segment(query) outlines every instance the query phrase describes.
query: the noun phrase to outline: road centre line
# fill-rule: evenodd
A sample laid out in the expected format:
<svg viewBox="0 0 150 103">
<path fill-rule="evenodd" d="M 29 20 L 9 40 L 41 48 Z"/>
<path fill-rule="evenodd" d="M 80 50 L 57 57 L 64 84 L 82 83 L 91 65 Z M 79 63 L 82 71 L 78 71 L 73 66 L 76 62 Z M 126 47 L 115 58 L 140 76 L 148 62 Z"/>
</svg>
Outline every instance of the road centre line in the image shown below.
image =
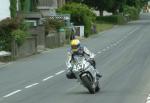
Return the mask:
<svg viewBox="0 0 150 103">
<path fill-rule="evenodd" d="M 22 91 L 23 90 L 17 90 L 15 91 L 10 93 L 2 97 L 6 98 L 15 94 Z"/>
<path fill-rule="evenodd" d="M 36 83 L 29 85 L 24 88 L 27 88 L 25 89 L 30 88 L 39 84 L 40 83 Z"/>
<path fill-rule="evenodd" d="M 150 94 L 149 94 L 146 100 L 146 103 L 150 103 Z"/>
<path fill-rule="evenodd" d="M 46 78 L 41 81 L 46 81 L 54 77 L 55 76 L 50 76 Z"/>
<path fill-rule="evenodd" d="M 103 52 L 100 51 L 96 53 L 100 54 Z"/>
<path fill-rule="evenodd" d="M 110 47 L 108 46 L 105 48 L 110 49 Z"/>
<path fill-rule="evenodd" d="M 58 75 L 64 72 L 65 72 L 65 70 L 61 70 L 60 72 L 55 73 L 55 75 Z"/>
<path fill-rule="evenodd" d="M 102 48 L 102 52 L 105 52 L 106 51 L 105 47 L 103 50 Z"/>
</svg>

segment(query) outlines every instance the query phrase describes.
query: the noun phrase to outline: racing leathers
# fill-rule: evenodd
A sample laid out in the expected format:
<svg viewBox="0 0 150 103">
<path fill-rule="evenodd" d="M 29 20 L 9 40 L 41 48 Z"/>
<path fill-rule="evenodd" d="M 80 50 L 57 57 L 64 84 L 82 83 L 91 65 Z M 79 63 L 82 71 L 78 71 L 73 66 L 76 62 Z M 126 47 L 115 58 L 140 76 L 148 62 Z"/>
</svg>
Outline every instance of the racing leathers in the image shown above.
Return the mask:
<svg viewBox="0 0 150 103">
<path fill-rule="evenodd" d="M 74 56 L 88 56 L 90 59 L 88 61 L 96 70 L 96 63 L 94 59 L 95 55 L 95 54 L 91 52 L 84 46 L 80 46 L 78 50 L 79 51 L 73 52 L 70 47 L 69 51 L 68 49 L 68 58 L 67 62 L 68 66 L 68 70 L 66 75 L 68 79 L 74 79 L 75 77 L 74 73 L 72 71 L 72 63 L 74 59 Z M 100 75 L 99 75 L 98 71 L 97 74 L 100 78 L 102 76 Z"/>
</svg>

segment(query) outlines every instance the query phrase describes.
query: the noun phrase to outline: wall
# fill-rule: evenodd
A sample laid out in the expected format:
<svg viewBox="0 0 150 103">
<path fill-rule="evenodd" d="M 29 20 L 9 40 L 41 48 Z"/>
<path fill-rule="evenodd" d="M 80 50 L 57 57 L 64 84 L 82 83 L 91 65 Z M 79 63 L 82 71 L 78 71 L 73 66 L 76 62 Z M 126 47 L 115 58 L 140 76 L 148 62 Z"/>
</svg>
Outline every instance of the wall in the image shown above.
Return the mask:
<svg viewBox="0 0 150 103">
<path fill-rule="evenodd" d="M 29 37 L 25 39 L 27 40 L 22 44 L 24 45 L 18 46 L 17 45 L 14 41 L 12 44 L 12 56 L 15 58 L 20 58 L 32 55 L 36 53 L 37 53 L 37 41 L 35 37 Z"/>
<path fill-rule="evenodd" d="M 33 35 L 36 35 L 37 37 L 37 46 L 38 50 L 39 50 L 43 49 L 41 50 L 45 49 L 45 30 L 44 26 L 39 26 L 31 28 L 30 27 L 29 33 Z"/>
</svg>

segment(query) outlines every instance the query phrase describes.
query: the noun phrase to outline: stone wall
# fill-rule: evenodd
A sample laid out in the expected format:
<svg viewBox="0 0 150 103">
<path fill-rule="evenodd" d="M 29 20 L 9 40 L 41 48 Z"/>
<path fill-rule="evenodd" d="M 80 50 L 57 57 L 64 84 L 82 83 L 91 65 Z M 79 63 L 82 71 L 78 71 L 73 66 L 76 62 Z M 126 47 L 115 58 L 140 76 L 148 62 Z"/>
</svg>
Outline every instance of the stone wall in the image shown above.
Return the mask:
<svg viewBox="0 0 150 103">
<path fill-rule="evenodd" d="M 65 44 L 66 39 L 66 35 L 64 31 L 59 31 L 61 32 L 50 32 L 46 37 L 46 48 L 53 48 L 57 47 L 62 46 Z"/>
<path fill-rule="evenodd" d="M 12 57 L 15 58 L 20 58 L 32 55 L 36 53 L 37 53 L 37 41 L 36 37 L 30 37 L 26 38 L 25 42 L 20 46 L 18 46 L 15 42 L 14 40 L 12 43 Z"/>
<path fill-rule="evenodd" d="M 45 35 L 45 30 L 44 26 L 36 26 L 38 27 L 34 27 L 29 30 L 29 33 L 36 36 L 37 38 L 37 45 L 38 51 L 39 49 L 42 50 L 40 49 L 44 50 L 45 48 L 45 38 L 46 40 Z"/>
</svg>

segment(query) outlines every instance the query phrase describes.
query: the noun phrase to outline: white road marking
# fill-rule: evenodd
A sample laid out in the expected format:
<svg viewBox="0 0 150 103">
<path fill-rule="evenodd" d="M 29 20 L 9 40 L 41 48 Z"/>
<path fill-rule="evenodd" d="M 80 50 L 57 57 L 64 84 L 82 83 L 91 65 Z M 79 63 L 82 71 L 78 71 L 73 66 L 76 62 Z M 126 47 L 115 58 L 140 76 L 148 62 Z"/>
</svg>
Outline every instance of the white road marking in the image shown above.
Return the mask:
<svg viewBox="0 0 150 103">
<path fill-rule="evenodd" d="M 61 71 L 54 74 L 57 75 L 58 75 L 66 71 L 64 70 Z"/>
<path fill-rule="evenodd" d="M 148 97 L 147 100 L 150 100 L 150 97 Z"/>
<path fill-rule="evenodd" d="M 130 35 L 134 33 L 136 31 L 142 27 L 138 27 L 136 28 L 132 31 L 127 34 Z"/>
<path fill-rule="evenodd" d="M 110 49 L 110 47 L 108 46 L 105 48 Z"/>
<path fill-rule="evenodd" d="M 23 90 L 17 90 L 4 96 L 2 97 L 6 98 L 15 94 L 22 91 Z"/>
<path fill-rule="evenodd" d="M 6 64 L 2 64 L 2 66 L 0 66 L 0 68 L 2 68 L 10 65 L 14 63 L 12 62 Z"/>
<path fill-rule="evenodd" d="M 27 88 L 25 89 L 30 88 L 39 84 L 40 83 L 36 83 L 29 85 L 24 88 Z"/>
<path fill-rule="evenodd" d="M 103 52 L 99 51 L 98 54 L 101 54 Z"/>
<path fill-rule="evenodd" d="M 112 45 L 117 46 L 117 44 L 115 43 Z"/>
<path fill-rule="evenodd" d="M 102 49 L 102 52 L 105 52 L 106 50 L 107 49 Z"/>
<path fill-rule="evenodd" d="M 46 78 L 41 81 L 46 81 L 54 77 L 55 76 L 50 76 Z"/>
<path fill-rule="evenodd" d="M 150 93 L 147 98 L 146 103 L 150 103 Z"/>
</svg>

